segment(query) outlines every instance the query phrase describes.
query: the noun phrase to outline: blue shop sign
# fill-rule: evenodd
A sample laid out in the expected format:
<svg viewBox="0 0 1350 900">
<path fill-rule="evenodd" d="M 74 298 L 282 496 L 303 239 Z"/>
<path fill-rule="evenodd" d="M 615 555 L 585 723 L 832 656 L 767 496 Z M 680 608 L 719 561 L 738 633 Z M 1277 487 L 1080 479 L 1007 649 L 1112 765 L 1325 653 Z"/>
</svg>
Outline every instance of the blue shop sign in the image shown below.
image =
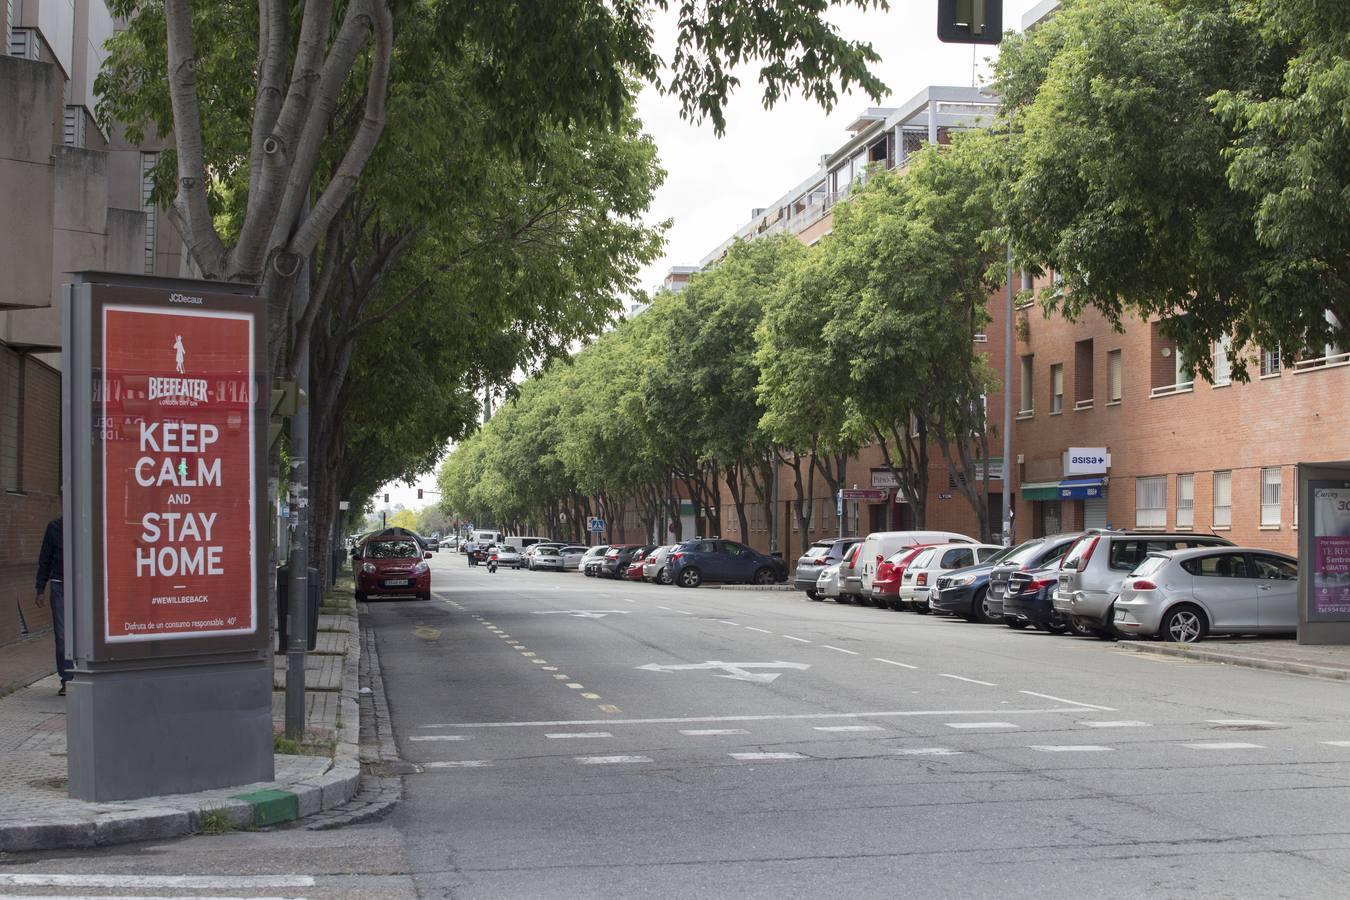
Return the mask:
<svg viewBox="0 0 1350 900">
<path fill-rule="evenodd" d="M 1058 491 L 1058 497 L 1062 500 L 1074 500 L 1099 499 L 1105 496 L 1106 486 L 1104 478 L 1081 478 L 1060 481 Z"/>
</svg>

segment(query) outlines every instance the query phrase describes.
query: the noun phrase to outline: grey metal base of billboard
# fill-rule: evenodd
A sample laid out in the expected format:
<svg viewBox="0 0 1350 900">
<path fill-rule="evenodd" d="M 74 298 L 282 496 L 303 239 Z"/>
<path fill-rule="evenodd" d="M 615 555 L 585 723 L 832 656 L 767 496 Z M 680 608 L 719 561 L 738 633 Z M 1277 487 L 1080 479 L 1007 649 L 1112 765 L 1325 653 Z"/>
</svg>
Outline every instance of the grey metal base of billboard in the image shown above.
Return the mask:
<svg viewBox="0 0 1350 900">
<path fill-rule="evenodd" d="M 132 669 L 77 671 L 68 690 L 67 715 L 69 794 L 76 799 L 103 802 L 223 788 L 273 780 L 272 669 L 268 659 Z"/>
</svg>

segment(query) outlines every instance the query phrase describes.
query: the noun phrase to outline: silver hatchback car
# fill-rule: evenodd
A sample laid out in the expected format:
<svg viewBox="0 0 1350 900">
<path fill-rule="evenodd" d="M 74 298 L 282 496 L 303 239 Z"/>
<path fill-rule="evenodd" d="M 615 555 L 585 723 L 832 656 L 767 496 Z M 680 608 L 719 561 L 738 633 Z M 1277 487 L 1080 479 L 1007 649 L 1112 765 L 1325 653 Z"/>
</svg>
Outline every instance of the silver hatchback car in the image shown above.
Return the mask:
<svg viewBox="0 0 1350 900">
<path fill-rule="evenodd" d="M 1209 547 L 1151 554 L 1125 578 L 1114 606 L 1113 626 L 1120 634 L 1155 636 L 1167 641 L 1187 643 L 1200 641 L 1208 634 L 1293 633 L 1297 626 L 1298 563 L 1293 557 L 1260 548 Z"/>
<path fill-rule="evenodd" d="M 669 566 L 670 555 L 678 545 L 667 545 L 657 547 L 648 553 L 643 562 L 643 581 L 668 585 L 672 583 Z"/>
</svg>

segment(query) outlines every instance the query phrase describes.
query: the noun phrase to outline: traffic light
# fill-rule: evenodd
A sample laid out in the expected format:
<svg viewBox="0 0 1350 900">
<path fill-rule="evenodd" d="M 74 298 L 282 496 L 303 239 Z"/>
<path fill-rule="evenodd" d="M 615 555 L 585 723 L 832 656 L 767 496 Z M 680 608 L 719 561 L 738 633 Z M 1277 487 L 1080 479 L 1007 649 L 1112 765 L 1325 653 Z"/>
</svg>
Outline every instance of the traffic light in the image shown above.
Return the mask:
<svg viewBox="0 0 1350 900">
<path fill-rule="evenodd" d="M 938 37 L 941 42 L 954 43 L 995 45 L 1000 43 L 1003 30 L 1002 20 L 1003 0 L 938 0 Z"/>
<path fill-rule="evenodd" d="M 417 493 L 417 499 L 420 499 L 419 500 L 423 499 L 423 489 L 419 488 L 418 488 Z"/>
<path fill-rule="evenodd" d="M 389 495 L 390 494 L 386 493 L 384 495 L 383 502 L 387 504 L 388 502 L 389 504 Z"/>
</svg>

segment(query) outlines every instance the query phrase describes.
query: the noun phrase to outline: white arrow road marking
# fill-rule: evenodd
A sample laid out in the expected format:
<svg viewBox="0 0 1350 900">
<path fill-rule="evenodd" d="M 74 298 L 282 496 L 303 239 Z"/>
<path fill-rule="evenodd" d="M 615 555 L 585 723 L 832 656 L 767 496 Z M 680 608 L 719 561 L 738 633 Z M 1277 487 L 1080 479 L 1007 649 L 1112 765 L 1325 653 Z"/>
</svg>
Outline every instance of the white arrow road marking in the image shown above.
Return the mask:
<svg viewBox="0 0 1350 900">
<path fill-rule="evenodd" d="M 610 614 L 630 614 L 629 610 L 544 610 L 542 611 L 533 611 L 533 614 L 539 614 L 543 615 L 554 614 L 564 615 L 581 618 L 597 619 L 605 617 Z"/>
<path fill-rule="evenodd" d="M 652 663 L 634 668 L 648 671 L 668 673 L 678 671 L 710 670 L 717 669 L 723 670 L 724 674 L 713 673 L 714 677 L 725 678 L 763 684 L 771 683 L 783 673 L 758 673 L 746 671 L 753 668 L 779 668 L 805 670 L 810 668 L 809 664 L 782 661 L 766 662 L 746 662 L 736 663 L 717 661 L 709 661 L 704 663 L 667 665 Z"/>
</svg>

